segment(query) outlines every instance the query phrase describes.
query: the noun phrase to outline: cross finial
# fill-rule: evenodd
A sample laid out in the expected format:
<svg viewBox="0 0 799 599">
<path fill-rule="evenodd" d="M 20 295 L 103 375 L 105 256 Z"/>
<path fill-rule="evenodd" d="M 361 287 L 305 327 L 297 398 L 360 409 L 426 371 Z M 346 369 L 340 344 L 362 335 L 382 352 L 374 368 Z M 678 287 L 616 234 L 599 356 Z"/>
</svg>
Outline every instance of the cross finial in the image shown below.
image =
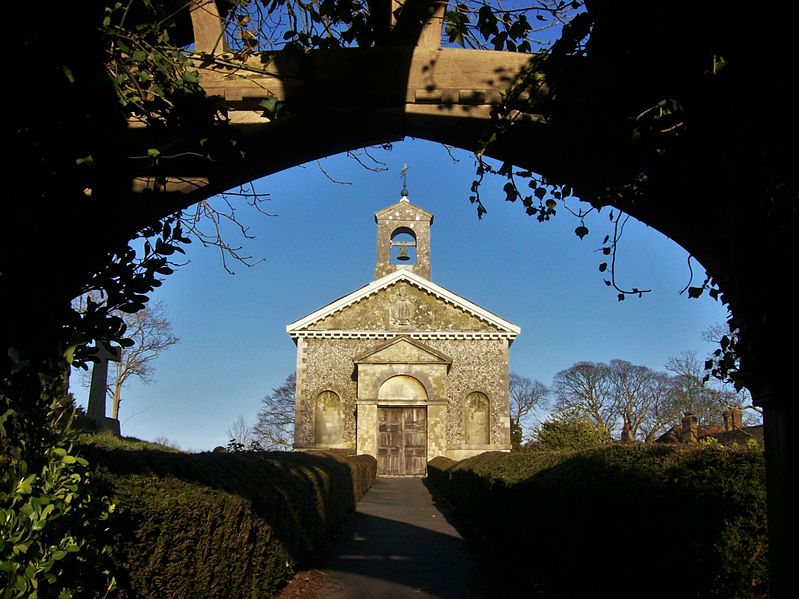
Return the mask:
<svg viewBox="0 0 799 599">
<path fill-rule="evenodd" d="M 403 181 L 403 186 L 401 192 L 401 200 L 408 201 L 407 178 L 408 165 L 404 163 L 401 171 L 400 175 Z"/>
</svg>

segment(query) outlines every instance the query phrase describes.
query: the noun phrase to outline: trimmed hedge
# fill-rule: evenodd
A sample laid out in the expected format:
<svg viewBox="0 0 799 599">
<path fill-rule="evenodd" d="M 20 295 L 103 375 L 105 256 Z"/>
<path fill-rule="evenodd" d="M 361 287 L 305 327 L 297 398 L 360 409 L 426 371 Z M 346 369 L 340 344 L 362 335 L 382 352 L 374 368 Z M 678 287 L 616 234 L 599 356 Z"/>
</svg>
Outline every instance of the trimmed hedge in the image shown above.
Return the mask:
<svg viewBox="0 0 799 599">
<path fill-rule="evenodd" d="M 618 597 L 728 597 L 755 598 L 768 596 L 765 471 L 762 451 L 747 449 L 613 446 L 582 452 L 487 453 L 459 462 L 437 457 L 428 464 L 428 478 L 487 546 L 502 547 L 502 563 L 518 590 L 528 596 L 555 597 L 590 597 L 610 595 Z"/>
<path fill-rule="evenodd" d="M 117 509 L 110 523 L 118 587 L 112 596 L 131 599 L 204 597 L 235 598 L 271 597 L 290 578 L 296 565 L 308 560 L 352 512 L 357 502 L 376 478 L 376 461 L 369 456 L 347 457 L 327 452 L 299 453 L 275 452 L 182 454 L 153 451 L 106 450 L 95 447 L 83 447 L 83 453 L 93 464 L 97 464 L 112 492 Z"/>
</svg>

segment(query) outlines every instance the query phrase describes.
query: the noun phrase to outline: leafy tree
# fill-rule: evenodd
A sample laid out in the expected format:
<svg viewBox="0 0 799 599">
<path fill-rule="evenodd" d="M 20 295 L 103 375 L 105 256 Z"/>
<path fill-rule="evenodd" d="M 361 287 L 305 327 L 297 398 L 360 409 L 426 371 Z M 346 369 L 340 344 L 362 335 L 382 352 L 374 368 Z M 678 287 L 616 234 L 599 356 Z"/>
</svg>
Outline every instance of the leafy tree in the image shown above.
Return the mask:
<svg viewBox="0 0 799 599">
<path fill-rule="evenodd" d="M 527 446 L 533 449 L 548 450 L 580 450 L 593 448 L 612 443 L 613 439 L 607 429 L 577 409 L 568 407 L 555 412 L 534 431 L 534 440 Z"/>
<path fill-rule="evenodd" d="M 514 449 L 519 449 L 529 428 L 528 419 L 534 409 L 544 404 L 549 394 L 549 388 L 538 380 L 534 381 L 526 377 L 511 373 L 509 379 L 510 418 L 511 422 L 511 442 Z"/>
<path fill-rule="evenodd" d="M 273 450 L 287 450 L 292 448 L 294 431 L 295 407 L 295 373 L 290 373 L 280 386 L 276 387 L 262 399 L 262 406 L 258 413 L 256 424 L 252 428 L 253 437 L 264 449 Z"/>
</svg>

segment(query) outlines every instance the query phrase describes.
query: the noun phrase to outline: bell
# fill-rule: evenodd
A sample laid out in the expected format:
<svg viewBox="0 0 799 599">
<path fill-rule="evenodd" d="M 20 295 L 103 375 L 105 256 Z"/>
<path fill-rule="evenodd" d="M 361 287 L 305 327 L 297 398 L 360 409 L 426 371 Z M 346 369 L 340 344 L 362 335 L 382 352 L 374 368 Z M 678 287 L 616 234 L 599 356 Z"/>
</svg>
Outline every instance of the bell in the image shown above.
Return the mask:
<svg viewBox="0 0 799 599">
<path fill-rule="evenodd" d="M 406 261 L 410 260 L 410 258 L 407 247 L 402 245 L 399 249 L 399 254 L 398 252 L 397 260 L 402 261 Z"/>
</svg>

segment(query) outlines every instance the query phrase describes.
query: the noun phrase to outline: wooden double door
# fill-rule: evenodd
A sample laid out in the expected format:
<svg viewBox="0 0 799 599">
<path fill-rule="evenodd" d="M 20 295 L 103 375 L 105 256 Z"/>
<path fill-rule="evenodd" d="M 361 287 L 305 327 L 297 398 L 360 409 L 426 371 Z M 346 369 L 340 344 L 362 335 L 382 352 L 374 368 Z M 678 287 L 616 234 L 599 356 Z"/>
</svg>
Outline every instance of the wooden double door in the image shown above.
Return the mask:
<svg viewBox="0 0 799 599">
<path fill-rule="evenodd" d="M 378 407 L 378 475 L 394 476 L 411 475 L 423 476 L 426 472 L 427 416 L 426 407 Z"/>
</svg>

